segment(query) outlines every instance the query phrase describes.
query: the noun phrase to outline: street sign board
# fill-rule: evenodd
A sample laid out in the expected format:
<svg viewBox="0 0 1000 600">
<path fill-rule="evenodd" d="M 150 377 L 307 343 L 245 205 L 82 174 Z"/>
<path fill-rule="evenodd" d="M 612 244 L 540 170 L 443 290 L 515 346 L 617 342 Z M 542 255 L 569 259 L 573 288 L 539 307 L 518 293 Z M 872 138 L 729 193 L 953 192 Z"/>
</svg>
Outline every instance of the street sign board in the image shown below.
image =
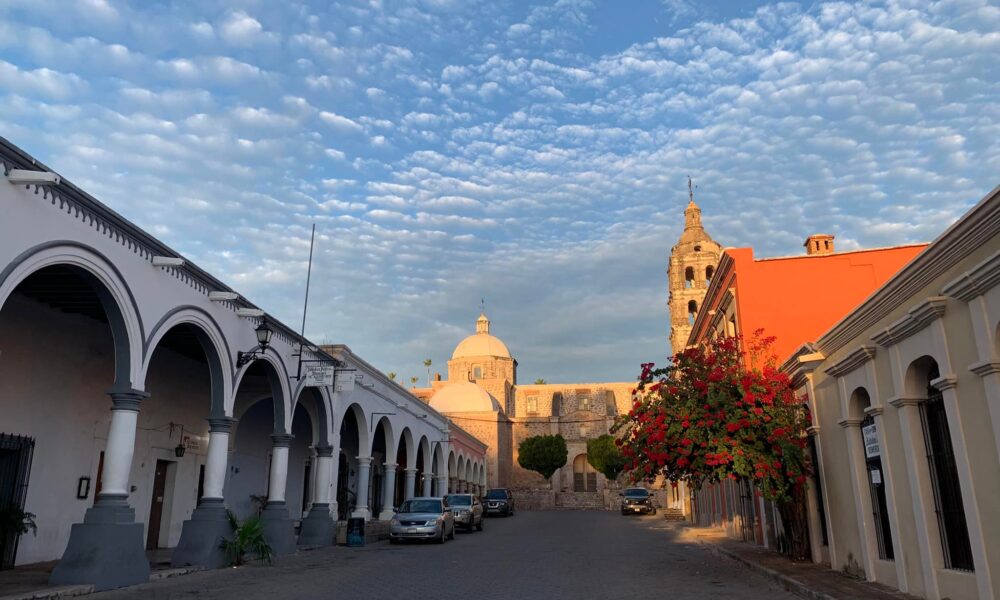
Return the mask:
<svg viewBox="0 0 1000 600">
<path fill-rule="evenodd" d="M 314 362 L 312 363 L 303 363 L 302 368 L 305 385 L 311 387 L 319 387 L 332 386 L 334 382 L 334 376 L 335 366 L 333 362 Z"/>
</svg>

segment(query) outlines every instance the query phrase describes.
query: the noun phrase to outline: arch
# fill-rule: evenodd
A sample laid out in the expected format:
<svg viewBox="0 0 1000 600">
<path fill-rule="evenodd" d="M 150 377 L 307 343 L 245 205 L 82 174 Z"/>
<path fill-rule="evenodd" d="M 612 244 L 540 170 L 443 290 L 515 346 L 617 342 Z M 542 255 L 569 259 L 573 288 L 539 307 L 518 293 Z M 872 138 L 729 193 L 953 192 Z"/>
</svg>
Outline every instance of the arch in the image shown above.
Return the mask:
<svg viewBox="0 0 1000 600">
<path fill-rule="evenodd" d="M 464 455 L 460 452 L 458 456 L 456 468 L 455 472 L 450 472 L 455 479 L 460 481 L 464 481 L 466 479 L 465 475 L 466 463 Z"/>
<path fill-rule="evenodd" d="M 712 265 L 708 265 L 705 270 L 706 282 L 710 283 L 713 277 L 714 273 L 714 268 Z"/>
<path fill-rule="evenodd" d="M 5 304 L 8 297 L 27 277 L 48 267 L 63 266 L 70 268 L 84 277 L 98 296 L 108 320 L 114 344 L 115 388 L 136 388 L 135 377 L 141 370 L 144 329 L 137 303 L 133 294 L 119 270 L 105 257 L 95 249 L 72 241 L 54 241 L 38 245 L 15 257 L 0 273 L 0 309 Z"/>
<path fill-rule="evenodd" d="M 453 449 L 449 451 L 446 468 L 446 472 L 449 478 L 454 476 L 457 470 L 457 456 Z"/>
<path fill-rule="evenodd" d="M 252 370 L 256 371 L 258 375 L 262 374 L 267 378 L 273 402 L 274 413 L 275 433 L 290 433 L 292 412 L 287 405 L 291 395 L 288 384 L 287 373 L 282 362 L 269 354 L 263 354 L 255 361 L 246 365 L 238 371 L 233 389 L 233 402 L 234 404 L 244 378 Z M 229 410 L 235 413 L 235 406 Z"/>
<path fill-rule="evenodd" d="M 693 325 L 695 321 L 697 316 L 697 312 L 698 308 L 696 300 L 693 299 L 688 301 L 688 320 L 689 324 Z"/>
<path fill-rule="evenodd" d="M 579 492 L 593 492 L 597 491 L 597 483 L 596 470 L 590 464 L 586 453 L 581 453 L 574 458 L 573 463 L 574 491 Z"/>
<path fill-rule="evenodd" d="M 685 287 L 689 288 L 694 287 L 695 275 L 695 271 L 693 266 L 689 266 L 685 268 Z"/>
<path fill-rule="evenodd" d="M 400 448 L 405 449 L 407 464 L 398 466 L 399 469 L 407 468 L 411 469 L 416 467 L 416 446 L 414 442 L 412 433 L 409 427 L 404 427 L 400 435 L 399 441 L 397 443 L 397 454 Z"/>
<path fill-rule="evenodd" d="M 906 397 L 917 399 L 926 399 L 928 396 L 928 379 L 932 373 L 939 373 L 935 377 L 940 375 L 939 367 L 939 363 L 932 355 L 924 355 L 911 361 L 906 370 L 904 377 L 903 385 Z"/>
<path fill-rule="evenodd" d="M 148 339 L 144 344 L 144 356 L 141 369 L 136 379 L 137 385 L 144 389 L 151 361 L 156 349 L 164 337 L 176 327 L 185 326 L 191 327 L 207 359 L 211 384 L 211 416 L 232 416 L 234 399 L 231 354 L 227 341 L 216 321 L 201 309 L 193 306 L 180 306 L 165 314 L 153 328 Z"/>
<path fill-rule="evenodd" d="M 329 417 L 330 413 L 326 398 L 319 388 L 300 385 L 290 411 L 294 417 L 295 408 L 301 404 L 309 413 L 313 430 L 312 445 L 317 446 L 329 446 L 332 429 L 332 424 Z"/>
<path fill-rule="evenodd" d="M 370 451 L 371 444 L 370 437 L 367 426 L 367 418 L 362 407 L 357 403 L 353 403 L 348 406 L 340 420 L 342 429 L 351 419 L 356 426 L 358 435 L 358 451 Z"/>
<path fill-rule="evenodd" d="M 426 435 L 422 435 L 417 446 L 417 451 L 421 454 L 423 464 L 417 466 L 425 473 L 429 473 L 433 471 L 433 466 L 432 462 L 433 458 L 429 441 Z"/>
<path fill-rule="evenodd" d="M 866 416 L 865 409 L 871 406 L 871 401 L 868 391 L 863 387 L 859 387 L 851 393 L 848 405 L 848 413 L 847 417 L 850 419 L 864 419 Z"/>
<path fill-rule="evenodd" d="M 444 454 L 441 443 L 439 442 L 434 444 L 432 454 L 433 458 L 432 463 L 432 472 L 439 476 L 444 476 L 447 472 L 447 465 L 445 461 Z"/>
<path fill-rule="evenodd" d="M 373 445 L 375 436 L 381 426 L 384 432 L 386 455 L 388 457 L 395 457 L 397 450 L 397 443 L 398 437 L 395 435 L 392 423 L 388 416 L 383 415 L 378 421 L 372 429 L 373 435 L 369 436 L 371 439 L 369 443 Z M 369 444 L 369 457 L 371 454 L 372 446 Z"/>
</svg>

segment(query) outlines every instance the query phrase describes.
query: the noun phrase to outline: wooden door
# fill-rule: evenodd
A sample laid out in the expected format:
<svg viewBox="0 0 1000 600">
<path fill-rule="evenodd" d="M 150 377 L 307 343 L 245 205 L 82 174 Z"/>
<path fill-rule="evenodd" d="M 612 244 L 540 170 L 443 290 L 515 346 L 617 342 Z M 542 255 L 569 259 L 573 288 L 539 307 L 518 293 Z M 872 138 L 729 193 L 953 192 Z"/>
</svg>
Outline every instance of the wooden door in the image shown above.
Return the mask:
<svg viewBox="0 0 1000 600">
<path fill-rule="evenodd" d="M 147 540 L 146 547 L 149 550 L 157 549 L 159 538 L 166 482 L 167 467 L 171 462 L 158 459 L 156 465 L 153 490 L 149 515 Z"/>
</svg>

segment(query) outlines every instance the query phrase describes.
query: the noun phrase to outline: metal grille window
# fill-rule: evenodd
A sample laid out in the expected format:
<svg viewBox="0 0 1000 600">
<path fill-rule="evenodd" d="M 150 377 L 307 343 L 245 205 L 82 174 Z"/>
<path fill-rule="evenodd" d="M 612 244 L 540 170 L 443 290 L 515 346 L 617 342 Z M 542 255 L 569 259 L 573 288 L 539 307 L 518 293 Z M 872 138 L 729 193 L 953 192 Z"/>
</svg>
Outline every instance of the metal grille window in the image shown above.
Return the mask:
<svg viewBox="0 0 1000 600">
<path fill-rule="evenodd" d="M 7 434 L 0 434 L 0 513 L 20 514 L 24 510 L 34 445 L 34 440 L 30 437 Z M 0 569 L 13 568 L 20 535 L 6 535 L 0 529 Z"/>
<path fill-rule="evenodd" d="M 809 435 L 808 440 L 812 463 L 817 470 L 813 477 L 813 482 L 817 500 L 817 507 L 819 515 L 822 543 L 825 547 L 829 545 L 828 535 L 821 479 L 818 471 L 820 463 L 818 457 L 818 453 L 815 436 Z"/>
<path fill-rule="evenodd" d="M 880 453 L 873 456 L 867 455 L 868 451 L 867 439 L 862 438 L 866 448 L 866 471 L 868 478 L 869 488 L 879 556 L 883 560 L 894 560 L 894 555 L 890 523 L 888 518 L 887 501 Z M 868 415 L 861 423 L 860 431 L 862 436 L 867 432 L 874 432 L 876 427 L 873 415 Z"/>
<path fill-rule="evenodd" d="M 942 393 L 928 384 L 928 400 L 920 406 L 925 443 L 934 496 L 935 508 L 943 549 L 945 568 L 973 572 L 974 566 L 958 476 Z M 939 377 L 936 367 L 929 375 L 929 381 Z"/>
</svg>

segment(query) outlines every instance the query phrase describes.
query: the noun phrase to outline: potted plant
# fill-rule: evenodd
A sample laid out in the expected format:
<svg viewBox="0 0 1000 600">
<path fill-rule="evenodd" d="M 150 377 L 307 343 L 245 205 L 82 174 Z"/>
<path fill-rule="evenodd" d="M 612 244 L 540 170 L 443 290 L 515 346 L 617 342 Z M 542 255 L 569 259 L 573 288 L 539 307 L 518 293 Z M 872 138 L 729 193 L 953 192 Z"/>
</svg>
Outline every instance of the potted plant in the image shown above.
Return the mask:
<svg viewBox="0 0 1000 600">
<path fill-rule="evenodd" d="M 263 522 L 259 516 L 252 516 L 246 519 L 241 523 L 232 512 L 227 510 L 227 516 L 233 532 L 233 539 L 223 539 L 220 546 L 228 555 L 233 566 L 242 566 L 249 557 L 263 563 L 271 563 L 272 550 L 264 535 Z"/>
<path fill-rule="evenodd" d="M 37 527 L 34 520 L 35 514 L 28 512 L 17 506 L 10 505 L 8 506 L 0 507 L 0 549 L 8 548 L 16 542 L 20 536 L 30 531 L 33 535 L 37 535 Z M 0 568 L 8 568 L 13 566 L 13 564 L 0 564 Z M 11 556 L 11 562 L 13 562 L 13 556 Z"/>
</svg>

